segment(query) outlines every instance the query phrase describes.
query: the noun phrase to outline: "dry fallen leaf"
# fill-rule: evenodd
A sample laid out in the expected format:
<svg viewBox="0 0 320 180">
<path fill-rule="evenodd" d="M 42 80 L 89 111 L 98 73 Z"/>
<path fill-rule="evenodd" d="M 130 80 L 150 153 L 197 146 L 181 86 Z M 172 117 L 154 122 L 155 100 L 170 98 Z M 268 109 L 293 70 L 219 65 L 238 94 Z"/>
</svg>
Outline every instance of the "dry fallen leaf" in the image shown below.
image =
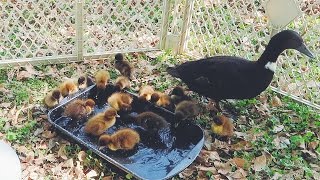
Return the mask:
<svg viewBox="0 0 320 180">
<path fill-rule="evenodd" d="M 44 132 L 43 130 L 42 137 L 50 139 L 56 136 L 56 133 L 53 131 L 45 130 Z"/>
<path fill-rule="evenodd" d="M 282 103 L 279 97 L 277 96 L 273 96 L 272 99 L 271 103 L 272 107 L 278 107 L 282 106 Z"/>
<path fill-rule="evenodd" d="M 283 130 L 284 128 L 284 126 L 282 125 L 276 125 L 275 127 L 274 125 L 273 132 L 276 133 L 277 133 Z"/>
<path fill-rule="evenodd" d="M 319 143 L 319 141 L 313 141 L 309 143 L 308 142 L 308 147 L 310 150 L 314 150 L 318 147 Z"/>
<path fill-rule="evenodd" d="M 73 159 L 72 158 L 68 160 L 67 160 L 62 163 L 62 167 L 66 168 L 70 168 L 74 167 Z"/>
<path fill-rule="evenodd" d="M 232 178 L 230 179 L 246 179 L 247 173 L 247 172 L 240 168 L 238 169 L 234 172 L 233 172 L 229 175 L 228 176 Z"/>
<path fill-rule="evenodd" d="M 218 171 L 217 170 L 214 166 L 209 167 L 201 166 L 197 166 L 197 168 L 196 166 L 197 170 L 201 171 L 210 172 L 213 174 L 217 174 Z"/>
<path fill-rule="evenodd" d="M 81 162 L 85 160 L 86 156 L 86 152 L 84 151 L 80 151 L 78 154 L 78 160 Z"/>
<path fill-rule="evenodd" d="M 69 159 L 67 158 L 66 149 L 66 144 L 62 144 L 59 149 L 58 154 L 58 156 L 65 160 Z"/>
<path fill-rule="evenodd" d="M 231 149 L 234 150 L 248 150 L 252 149 L 252 146 L 250 142 L 243 140 L 239 141 L 238 143 L 231 145 Z"/>
<path fill-rule="evenodd" d="M 179 172 L 179 177 L 185 179 L 186 179 L 192 176 L 196 169 L 192 167 L 189 167 L 185 169 L 180 173 Z"/>
<path fill-rule="evenodd" d="M 249 166 L 250 168 L 250 165 L 248 161 L 244 159 L 240 158 L 236 158 L 238 157 L 231 159 L 231 163 L 232 161 L 238 168 L 247 169 Z"/>
<path fill-rule="evenodd" d="M 86 174 L 87 179 L 88 178 L 92 178 L 97 176 L 98 175 L 96 171 L 94 170 L 92 170 Z"/>
<path fill-rule="evenodd" d="M 253 170 L 258 171 L 260 171 L 264 169 L 267 165 L 267 159 L 265 155 L 264 154 L 260 156 L 255 158 L 253 161 Z"/>
<path fill-rule="evenodd" d="M 217 172 L 220 173 L 224 175 L 225 175 L 231 172 L 232 170 L 232 166 L 230 162 L 224 163 L 217 161 L 215 161 L 214 164 L 215 168 L 219 171 Z"/>
</svg>

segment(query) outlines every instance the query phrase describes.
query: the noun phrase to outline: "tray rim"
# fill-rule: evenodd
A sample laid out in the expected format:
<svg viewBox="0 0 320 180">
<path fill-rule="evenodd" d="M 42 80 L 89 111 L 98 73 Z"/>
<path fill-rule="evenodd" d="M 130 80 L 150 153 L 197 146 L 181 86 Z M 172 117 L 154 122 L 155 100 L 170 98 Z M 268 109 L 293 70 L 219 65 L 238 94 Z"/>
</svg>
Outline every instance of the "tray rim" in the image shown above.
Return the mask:
<svg viewBox="0 0 320 180">
<path fill-rule="evenodd" d="M 57 106 L 52 109 L 51 108 L 47 114 L 49 123 L 51 124 L 60 131 L 66 135 L 70 138 L 79 143 L 83 146 L 89 149 L 96 154 L 101 158 L 107 161 L 118 168 L 127 173 L 131 174 L 135 177 L 139 179 L 147 180 L 148 179 L 144 178 L 132 171 L 131 171 L 124 166 L 117 162 L 117 161 L 106 155 L 100 151 L 93 148 L 88 145 L 82 140 L 78 138 L 73 138 L 74 135 L 57 124 L 51 120 L 51 115 L 53 111 L 57 109 L 75 99 L 79 97 L 80 95 L 89 91 L 94 87 L 95 87 L 95 84 L 94 84 L 84 90 L 81 90 L 74 94 L 70 97 L 68 96 L 61 101 Z M 204 132 L 202 128 L 198 125 L 194 124 L 192 125 L 196 126 L 200 129 L 202 133 L 202 137 L 197 144 L 195 144 L 194 148 L 188 153 L 186 157 L 179 162 L 171 171 L 166 174 L 166 176 L 160 179 L 156 179 L 159 180 L 168 179 L 181 172 L 186 168 L 195 160 L 197 156 L 190 158 L 190 154 L 194 151 L 196 147 L 201 146 L 201 148 L 203 147 L 204 143 Z M 155 105 L 158 108 L 168 113 L 169 113 L 173 114 L 174 113 L 162 107 Z M 137 94 L 125 90 L 126 93 L 137 96 Z M 174 171 L 174 170 L 179 167 L 184 167 L 178 171 Z M 184 165 L 180 165 L 183 161 L 187 163 Z M 199 151 L 197 154 L 201 153 Z"/>
</svg>

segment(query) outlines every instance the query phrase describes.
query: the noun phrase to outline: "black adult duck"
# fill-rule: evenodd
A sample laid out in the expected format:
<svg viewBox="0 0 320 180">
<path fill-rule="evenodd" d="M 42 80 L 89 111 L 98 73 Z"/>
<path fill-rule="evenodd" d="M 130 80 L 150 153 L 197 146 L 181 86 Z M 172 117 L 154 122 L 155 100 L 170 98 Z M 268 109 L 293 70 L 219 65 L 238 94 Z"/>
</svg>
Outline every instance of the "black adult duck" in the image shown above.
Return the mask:
<svg viewBox="0 0 320 180">
<path fill-rule="evenodd" d="M 248 99 L 256 96 L 266 89 L 271 82 L 276 68 L 276 61 L 281 52 L 287 49 L 295 49 L 311 58 L 314 58 L 313 54 L 311 53 L 303 42 L 302 37 L 294 31 L 290 30 L 285 30 L 272 37 L 261 57 L 256 61 L 250 61 L 241 57 L 229 56 L 217 56 L 184 63 L 175 67 L 168 67 L 167 72 L 171 75 L 181 79 L 191 90 L 214 100 L 217 104 L 218 109 L 220 110 L 219 103 L 220 100 L 229 99 Z"/>
</svg>

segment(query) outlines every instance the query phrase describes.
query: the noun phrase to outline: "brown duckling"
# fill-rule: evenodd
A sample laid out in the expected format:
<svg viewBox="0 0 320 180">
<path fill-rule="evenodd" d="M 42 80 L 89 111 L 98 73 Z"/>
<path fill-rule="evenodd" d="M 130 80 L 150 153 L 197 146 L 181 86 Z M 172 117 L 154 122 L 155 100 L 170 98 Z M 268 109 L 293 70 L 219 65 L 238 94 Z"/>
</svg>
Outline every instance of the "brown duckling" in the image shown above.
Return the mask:
<svg viewBox="0 0 320 180">
<path fill-rule="evenodd" d="M 145 112 L 141 113 L 135 117 L 135 119 L 138 125 L 142 126 L 143 128 L 152 134 L 156 134 L 159 130 L 165 128 L 169 126 L 169 123 L 161 116 L 157 114 L 150 111 Z"/>
<path fill-rule="evenodd" d="M 107 85 L 110 78 L 109 72 L 105 70 L 100 70 L 96 73 L 95 78 L 95 80 L 97 88 L 103 90 L 106 88 L 106 84 Z"/>
<path fill-rule="evenodd" d="M 52 108 L 59 104 L 59 103 L 62 99 L 62 97 L 60 92 L 57 88 L 56 90 L 54 90 L 48 94 L 47 94 L 43 100 L 44 103 L 47 108 Z"/>
<path fill-rule="evenodd" d="M 132 78 L 132 72 L 133 68 L 129 62 L 125 60 L 124 59 L 123 55 L 120 53 L 119 53 L 115 55 L 115 67 L 121 74 L 121 75 L 125 76 L 130 79 Z"/>
<path fill-rule="evenodd" d="M 78 88 L 75 82 L 73 81 L 75 80 L 70 79 L 68 80 L 67 80 L 61 84 L 60 83 L 59 89 L 61 93 L 62 96 L 65 97 L 72 94 L 76 93 L 78 90 Z"/>
<path fill-rule="evenodd" d="M 93 108 L 95 104 L 95 102 L 91 99 L 86 100 L 86 101 L 79 99 L 76 100 L 67 105 L 64 111 L 64 116 L 67 116 L 73 119 L 74 120 L 81 120 L 85 118 L 91 113 Z"/>
<path fill-rule="evenodd" d="M 139 99 L 145 101 L 150 101 L 151 99 L 152 94 L 155 92 L 153 87 L 148 85 L 141 87 L 139 91 Z"/>
<path fill-rule="evenodd" d="M 140 141 L 140 137 L 138 133 L 134 130 L 129 128 L 124 128 L 126 129 L 121 129 L 115 132 L 114 134 L 110 135 L 105 134 L 100 136 L 99 141 L 99 145 L 102 146 L 107 146 L 110 150 L 114 151 L 119 150 L 130 150 L 134 148 Z"/>
<path fill-rule="evenodd" d="M 98 114 L 89 119 L 84 128 L 84 131 L 89 134 L 93 135 L 98 136 L 105 132 L 106 130 L 114 125 L 116 121 L 116 117 L 118 117 L 117 112 L 116 110 L 112 108 L 108 108 L 105 112 L 101 113 Z"/>
<path fill-rule="evenodd" d="M 92 79 L 90 77 L 86 76 L 80 76 L 78 79 L 77 84 L 78 82 L 78 88 L 80 89 L 84 89 L 94 84 Z"/>
<path fill-rule="evenodd" d="M 120 76 L 116 79 L 115 83 L 115 87 L 116 85 L 117 90 L 122 90 L 126 88 L 129 88 L 131 86 L 129 78 L 128 78 L 124 76 Z"/>
<path fill-rule="evenodd" d="M 180 123 L 178 122 L 188 119 L 190 119 L 195 117 L 199 114 L 200 110 L 200 109 L 197 103 L 193 101 L 182 101 L 176 106 L 175 113 L 175 119 L 176 123 Z"/>
<path fill-rule="evenodd" d="M 117 93 L 114 93 L 109 97 L 107 101 L 109 105 L 118 111 L 127 111 L 131 110 L 131 104 L 133 100 L 133 99 L 129 94 L 120 92 L 115 92 Z"/>
<path fill-rule="evenodd" d="M 220 136 L 230 137 L 233 136 L 233 132 L 234 127 L 232 121 L 227 117 L 223 115 L 216 115 L 218 116 L 214 116 L 213 121 L 215 122 L 211 125 L 211 129 L 213 132 L 214 133 Z"/>
<path fill-rule="evenodd" d="M 170 95 L 169 97 L 168 95 L 158 91 L 157 91 L 153 93 L 150 100 L 153 104 L 154 103 L 159 106 L 164 107 L 168 107 L 171 103 Z"/>
<path fill-rule="evenodd" d="M 171 101 L 176 105 L 185 100 L 191 100 L 191 98 L 190 97 L 186 95 L 185 91 L 182 87 L 178 86 L 177 86 L 171 91 L 170 95 Z"/>
</svg>

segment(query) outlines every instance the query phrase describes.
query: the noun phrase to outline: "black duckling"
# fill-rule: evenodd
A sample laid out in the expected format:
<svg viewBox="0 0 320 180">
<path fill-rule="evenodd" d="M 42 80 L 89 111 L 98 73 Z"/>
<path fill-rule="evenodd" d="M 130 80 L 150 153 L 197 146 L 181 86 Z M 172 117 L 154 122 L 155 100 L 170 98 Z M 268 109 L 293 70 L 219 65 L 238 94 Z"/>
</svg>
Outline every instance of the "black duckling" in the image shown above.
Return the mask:
<svg viewBox="0 0 320 180">
<path fill-rule="evenodd" d="M 169 125 L 169 123 L 161 116 L 150 111 L 145 112 L 139 114 L 139 115 L 135 117 L 137 124 L 141 126 L 152 135 L 156 135 L 160 129 L 167 128 Z"/>
<path fill-rule="evenodd" d="M 94 84 L 92 79 L 88 76 L 80 76 L 78 79 L 77 84 L 78 82 L 78 88 L 80 89 L 84 89 Z"/>
<path fill-rule="evenodd" d="M 175 127 L 177 127 L 180 122 L 186 120 L 191 119 L 195 117 L 199 114 L 200 110 L 199 106 L 196 102 L 192 101 L 188 101 L 186 100 L 181 102 L 176 106 L 175 113 Z"/>
<path fill-rule="evenodd" d="M 184 63 L 175 67 L 170 67 L 166 70 L 170 75 L 179 78 L 188 85 L 191 90 L 214 100 L 217 104 L 217 108 L 221 111 L 219 107 L 219 101 L 226 99 L 246 99 L 253 98 L 266 89 L 271 82 L 276 68 L 276 62 L 279 55 L 286 49 L 295 49 L 311 58 L 315 58 L 313 55 L 308 49 L 304 43 L 302 37 L 297 32 L 290 30 L 285 30 L 272 37 L 265 50 L 257 61 L 250 61 L 243 58 L 232 56 L 219 56 L 211 57 L 195 61 Z"/>
<path fill-rule="evenodd" d="M 191 100 L 191 98 L 187 95 L 186 95 L 185 91 L 182 87 L 178 86 L 176 86 L 171 92 L 170 94 L 171 102 L 175 104 L 176 105 L 185 100 Z"/>
<path fill-rule="evenodd" d="M 122 75 L 128 77 L 131 81 L 132 76 L 132 72 L 133 68 L 129 62 L 125 60 L 124 59 L 123 55 L 120 53 L 119 53 L 115 55 L 115 67 L 121 74 Z"/>
</svg>

